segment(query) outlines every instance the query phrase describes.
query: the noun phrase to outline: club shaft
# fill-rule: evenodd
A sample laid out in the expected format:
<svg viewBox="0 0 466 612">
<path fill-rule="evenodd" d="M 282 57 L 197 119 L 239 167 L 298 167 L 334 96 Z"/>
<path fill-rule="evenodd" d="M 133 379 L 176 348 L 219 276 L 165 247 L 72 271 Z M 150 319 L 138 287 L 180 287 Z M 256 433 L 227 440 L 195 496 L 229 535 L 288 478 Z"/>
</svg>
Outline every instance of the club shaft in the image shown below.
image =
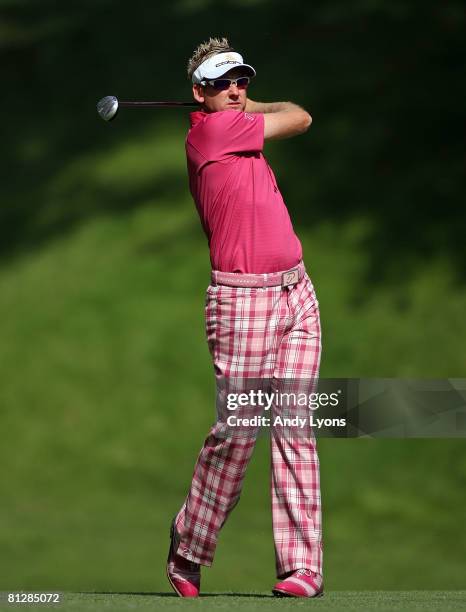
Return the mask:
<svg viewBox="0 0 466 612">
<path fill-rule="evenodd" d="M 200 105 L 195 102 L 186 102 L 164 101 L 120 101 L 119 99 L 118 103 L 119 107 L 136 107 L 143 108 L 166 107 L 196 107 Z"/>
</svg>

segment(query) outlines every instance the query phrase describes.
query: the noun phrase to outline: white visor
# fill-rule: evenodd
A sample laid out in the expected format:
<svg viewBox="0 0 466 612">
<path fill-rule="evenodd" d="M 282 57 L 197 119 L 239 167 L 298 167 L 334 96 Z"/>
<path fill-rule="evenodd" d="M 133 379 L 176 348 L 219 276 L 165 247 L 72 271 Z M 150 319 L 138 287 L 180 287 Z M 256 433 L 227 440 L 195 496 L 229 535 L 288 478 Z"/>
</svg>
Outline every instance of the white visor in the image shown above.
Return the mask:
<svg viewBox="0 0 466 612">
<path fill-rule="evenodd" d="M 192 76 L 192 82 L 198 84 L 205 79 L 209 80 L 218 78 L 220 77 L 233 68 L 243 68 L 247 69 L 247 75 L 253 77 L 256 73 L 253 67 L 247 64 L 243 63 L 243 58 L 239 53 L 233 52 L 226 52 L 224 53 L 220 53 L 205 60 L 194 72 Z"/>
</svg>

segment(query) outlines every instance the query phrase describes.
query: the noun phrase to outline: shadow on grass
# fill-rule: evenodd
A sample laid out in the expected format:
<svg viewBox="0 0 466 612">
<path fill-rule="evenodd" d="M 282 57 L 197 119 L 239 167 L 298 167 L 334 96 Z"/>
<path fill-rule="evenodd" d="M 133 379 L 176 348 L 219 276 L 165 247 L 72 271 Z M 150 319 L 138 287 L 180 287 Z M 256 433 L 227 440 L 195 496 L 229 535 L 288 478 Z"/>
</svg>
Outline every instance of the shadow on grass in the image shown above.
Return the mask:
<svg viewBox="0 0 466 612">
<path fill-rule="evenodd" d="M 173 597 L 178 598 L 179 596 L 174 593 L 162 592 L 118 592 L 100 591 L 98 592 L 80 592 L 79 595 L 123 595 L 155 597 Z M 251 593 L 218 592 L 220 593 L 203 593 L 199 596 L 202 598 L 209 597 L 232 597 L 255 598 L 274 598 L 273 594 L 267 595 L 265 594 Z"/>
</svg>

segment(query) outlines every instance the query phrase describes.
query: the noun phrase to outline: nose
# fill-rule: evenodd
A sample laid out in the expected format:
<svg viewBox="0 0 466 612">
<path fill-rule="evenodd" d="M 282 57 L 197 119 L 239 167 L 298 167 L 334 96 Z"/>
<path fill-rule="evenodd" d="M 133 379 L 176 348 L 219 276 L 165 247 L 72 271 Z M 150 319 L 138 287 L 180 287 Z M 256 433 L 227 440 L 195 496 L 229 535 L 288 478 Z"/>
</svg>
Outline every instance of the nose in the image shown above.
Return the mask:
<svg viewBox="0 0 466 612">
<path fill-rule="evenodd" d="M 236 96 L 239 95 L 239 91 L 238 87 L 236 83 L 235 84 L 232 83 L 230 84 L 229 93 L 234 95 Z"/>
</svg>

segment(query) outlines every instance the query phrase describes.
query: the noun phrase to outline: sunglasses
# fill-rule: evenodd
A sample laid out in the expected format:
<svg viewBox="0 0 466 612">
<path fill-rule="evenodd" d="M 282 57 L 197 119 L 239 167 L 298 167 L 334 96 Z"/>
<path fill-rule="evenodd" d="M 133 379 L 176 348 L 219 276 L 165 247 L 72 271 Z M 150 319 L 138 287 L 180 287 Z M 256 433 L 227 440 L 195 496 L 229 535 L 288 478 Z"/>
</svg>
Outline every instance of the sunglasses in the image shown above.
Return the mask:
<svg viewBox="0 0 466 612">
<path fill-rule="evenodd" d="M 250 77 L 245 76 L 234 79 L 223 78 L 212 80 L 203 80 L 200 84 L 205 86 L 207 84 L 219 91 L 229 89 L 231 85 L 236 85 L 240 89 L 246 89 L 250 82 Z"/>
</svg>

